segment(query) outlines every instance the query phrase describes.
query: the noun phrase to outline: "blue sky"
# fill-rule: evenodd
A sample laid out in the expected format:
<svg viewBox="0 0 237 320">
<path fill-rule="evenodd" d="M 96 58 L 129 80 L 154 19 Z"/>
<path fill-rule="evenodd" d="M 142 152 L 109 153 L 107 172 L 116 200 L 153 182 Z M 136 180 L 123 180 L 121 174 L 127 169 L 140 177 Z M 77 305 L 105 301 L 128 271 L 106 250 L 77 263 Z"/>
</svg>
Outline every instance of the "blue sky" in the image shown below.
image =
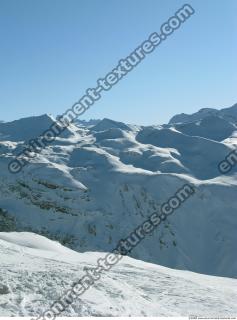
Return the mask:
<svg viewBox="0 0 237 320">
<path fill-rule="evenodd" d="M 98 78 L 103 77 L 117 65 L 118 60 L 127 56 L 154 31 L 159 31 L 160 25 L 176 12 L 185 2 L 176 0 L 28 0 L 0 0 L 0 36 L 1 40 L 0 65 L 0 100 L 1 112 L 0 119 L 8 121 L 28 116 L 49 113 L 54 115 L 61 114 L 80 98 L 88 87 L 94 87 Z M 96 118 L 109 118 L 130 123 L 147 124 L 165 123 L 175 114 L 180 112 L 191 113 L 203 107 L 212 107 L 221 108 L 236 103 L 237 65 L 237 20 L 237 0 L 194 0 L 189 2 L 197 12 L 139 65 L 110 91 L 103 93 L 102 99 L 83 115 L 83 119 Z"/>
</svg>

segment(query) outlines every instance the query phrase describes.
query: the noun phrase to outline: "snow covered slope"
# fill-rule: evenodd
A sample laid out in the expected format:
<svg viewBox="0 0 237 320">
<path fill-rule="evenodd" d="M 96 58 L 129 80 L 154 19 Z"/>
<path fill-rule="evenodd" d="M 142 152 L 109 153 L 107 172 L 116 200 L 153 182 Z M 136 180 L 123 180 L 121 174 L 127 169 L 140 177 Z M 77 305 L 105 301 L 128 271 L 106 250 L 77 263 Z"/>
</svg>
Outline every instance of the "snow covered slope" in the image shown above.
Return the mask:
<svg viewBox="0 0 237 320">
<path fill-rule="evenodd" d="M 140 261 L 125 256 L 122 261 L 108 272 L 103 272 L 100 280 L 69 307 L 62 315 L 67 316 L 187 316 L 192 315 L 220 317 L 235 316 L 237 312 L 237 280 L 203 275 L 185 271 L 179 271 Z M 104 257 L 104 253 L 89 252 L 81 254 L 70 250 L 57 243 L 32 233 L 0 233 L 0 316 L 35 316 L 42 313 L 78 280 L 85 275 L 85 269 L 95 267 L 98 257 Z"/>
<path fill-rule="evenodd" d="M 229 121 L 221 117 L 217 116 L 209 116 L 198 121 L 189 123 L 181 124 L 176 124 L 175 127 L 178 131 L 182 132 L 182 133 L 194 136 L 198 136 L 203 137 L 217 141 L 221 141 L 227 138 L 232 135 L 233 132 L 237 131 L 237 117 L 235 122 Z"/>
<path fill-rule="evenodd" d="M 55 120 L 52 116 L 45 114 L 44 115 L 19 119 L 19 120 L 4 123 L 0 123 L 0 140 L 19 141 L 28 141 L 31 139 L 36 138 L 41 135 L 44 131 L 48 130 Z M 62 137 L 69 138 L 74 133 L 68 128 L 62 133 Z"/>
<path fill-rule="evenodd" d="M 198 121 L 210 116 L 218 116 L 230 121 L 237 121 L 237 104 L 234 104 L 233 106 L 219 110 L 211 108 L 203 108 L 199 110 L 199 111 L 193 114 L 188 114 L 182 113 L 174 116 L 170 119 L 169 124 L 180 123 L 185 123 Z"/>
<path fill-rule="evenodd" d="M 106 119 L 92 126 L 77 127 L 72 124 L 63 137 L 58 138 L 27 165 L 21 173 L 15 175 L 8 172 L 8 163 L 29 139 L 44 131 L 47 125 L 52 123 L 53 119 L 50 115 L 18 120 L 13 122 L 0 124 L 0 231 L 30 231 L 44 235 L 80 252 L 91 251 L 111 251 L 120 239 L 126 238 L 137 226 L 145 220 L 185 184 L 192 184 L 196 191 L 168 220 L 143 241 L 132 251 L 131 256 L 135 258 L 169 267 L 218 276 L 237 277 L 237 262 L 236 251 L 237 235 L 236 231 L 237 225 L 237 165 L 228 175 L 222 176 L 218 170 L 218 164 L 235 146 L 234 123 L 224 121 L 203 123 L 201 134 L 192 127 L 183 128 L 172 125 L 145 127 L 129 125 Z M 213 136 L 207 136 L 208 130 L 212 132 Z"/>
<path fill-rule="evenodd" d="M 178 114 L 171 118 L 169 124 L 177 130 L 185 134 L 202 137 L 210 139 L 217 141 L 223 141 L 231 136 L 235 135 L 237 131 L 237 103 L 231 107 L 219 110 L 208 108 L 202 109 L 195 113 L 190 115 L 184 114 Z M 231 141 L 236 143 L 236 138 Z"/>
</svg>

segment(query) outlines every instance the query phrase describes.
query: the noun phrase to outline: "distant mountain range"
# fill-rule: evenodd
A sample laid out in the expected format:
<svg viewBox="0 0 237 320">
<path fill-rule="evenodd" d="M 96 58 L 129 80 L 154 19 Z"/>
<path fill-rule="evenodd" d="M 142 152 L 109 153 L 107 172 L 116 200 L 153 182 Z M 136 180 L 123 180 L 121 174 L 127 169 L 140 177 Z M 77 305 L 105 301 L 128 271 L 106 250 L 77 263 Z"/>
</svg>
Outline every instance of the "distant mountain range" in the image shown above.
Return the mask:
<svg viewBox="0 0 237 320">
<path fill-rule="evenodd" d="M 236 122 L 237 120 L 237 104 L 234 104 L 233 106 L 219 110 L 212 108 L 203 108 L 201 109 L 197 112 L 189 115 L 189 114 L 182 113 L 174 116 L 170 119 L 169 124 L 178 123 L 184 123 L 193 122 L 197 121 L 202 120 L 207 117 L 219 117 L 231 122 Z"/>
<path fill-rule="evenodd" d="M 203 109 L 192 115 L 181 114 L 174 116 L 167 125 L 146 126 L 132 125 L 108 119 L 94 120 L 88 123 L 79 120 L 69 126 L 67 130 L 33 159 L 20 173 L 15 175 L 8 172 L 8 164 L 24 147 L 30 139 L 35 138 L 48 128 L 55 120 L 52 116 L 46 115 L 21 119 L 12 122 L 0 123 L 0 231 L 27 231 L 37 233 L 59 241 L 63 244 L 80 252 L 91 251 L 111 251 L 118 241 L 126 237 L 138 225 L 154 212 L 180 188 L 188 182 L 196 188 L 195 195 L 185 203 L 162 225 L 156 231 L 141 242 L 131 254 L 134 258 L 178 269 L 183 269 L 217 276 L 237 277 L 236 245 L 237 241 L 237 200 L 237 167 L 226 175 L 221 175 L 218 169 L 218 163 L 224 159 L 226 155 L 237 147 L 237 105 L 222 110 L 210 109 Z"/>
</svg>

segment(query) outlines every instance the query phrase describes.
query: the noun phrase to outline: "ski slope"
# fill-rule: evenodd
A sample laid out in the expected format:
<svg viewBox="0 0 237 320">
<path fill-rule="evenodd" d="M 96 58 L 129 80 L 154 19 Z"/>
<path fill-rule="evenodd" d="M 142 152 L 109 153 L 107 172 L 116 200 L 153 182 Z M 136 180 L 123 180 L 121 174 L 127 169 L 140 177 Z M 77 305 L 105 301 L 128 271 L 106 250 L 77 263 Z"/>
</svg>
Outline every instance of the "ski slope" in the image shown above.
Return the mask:
<svg viewBox="0 0 237 320">
<path fill-rule="evenodd" d="M 187 316 L 191 315 L 212 317 L 231 316 L 237 316 L 237 280 L 233 279 L 203 275 L 191 272 L 171 269 L 133 259 L 125 256 L 122 261 L 108 272 L 103 272 L 101 279 L 82 296 L 75 301 L 62 315 L 67 316 Z M 78 253 L 44 237 L 32 233 L 22 232 L 13 232 L 9 233 L 0 233 L 0 316 L 35 316 L 43 312 L 68 289 L 85 274 L 85 268 L 95 267 L 97 259 L 106 253 L 96 252 Z"/>
</svg>

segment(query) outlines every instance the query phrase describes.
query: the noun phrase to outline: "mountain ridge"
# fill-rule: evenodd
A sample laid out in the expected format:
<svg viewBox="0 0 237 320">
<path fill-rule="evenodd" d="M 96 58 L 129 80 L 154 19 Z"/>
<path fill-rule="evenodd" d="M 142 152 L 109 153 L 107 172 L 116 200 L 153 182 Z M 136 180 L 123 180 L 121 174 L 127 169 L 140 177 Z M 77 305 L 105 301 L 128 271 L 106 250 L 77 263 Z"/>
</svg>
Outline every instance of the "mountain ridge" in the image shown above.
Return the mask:
<svg viewBox="0 0 237 320">
<path fill-rule="evenodd" d="M 219 116 L 224 118 L 228 118 L 230 120 L 237 121 L 237 103 L 236 103 L 230 107 L 223 108 L 219 110 L 214 108 L 203 108 L 199 110 L 199 111 L 192 114 L 186 114 L 184 113 L 178 114 L 174 116 L 170 119 L 169 124 L 180 123 L 186 123 L 201 120 L 208 116 Z"/>
<path fill-rule="evenodd" d="M 218 122 L 210 121 L 207 116 L 198 126 L 202 129 L 197 130 L 198 125 L 171 125 L 143 126 L 129 125 L 107 119 L 92 126 L 71 126 L 69 134 L 62 139 L 57 138 L 28 163 L 19 174 L 14 175 L 7 171 L 8 164 L 23 147 L 28 138 L 45 128 L 45 123 L 32 125 L 31 118 L 28 125 L 24 123 L 28 133 L 21 132 L 15 137 L 19 129 L 19 122 L 8 124 L 0 124 L 0 231 L 28 231 L 44 235 L 80 252 L 93 251 L 111 251 L 116 243 L 127 236 L 154 212 L 158 212 L 162 204 L 175 194 L 184 184 L 190 184 L 196 188 L 195 196 L 188 200 L 163 224 L 141 243 L 130 255 L 134 258 L 178 269 L 188 270 L 205 274 L 237 278 L 237 266 L 235 248 L 237 236 L 234 231 L 237 225 L 237 204 L 235 200 L 237 191 L 236 166 L 225 176 L 218 171 L 218 164 L 225 156 L 236 148 L 235 124 L 227 118 Z"/>
</svg>

